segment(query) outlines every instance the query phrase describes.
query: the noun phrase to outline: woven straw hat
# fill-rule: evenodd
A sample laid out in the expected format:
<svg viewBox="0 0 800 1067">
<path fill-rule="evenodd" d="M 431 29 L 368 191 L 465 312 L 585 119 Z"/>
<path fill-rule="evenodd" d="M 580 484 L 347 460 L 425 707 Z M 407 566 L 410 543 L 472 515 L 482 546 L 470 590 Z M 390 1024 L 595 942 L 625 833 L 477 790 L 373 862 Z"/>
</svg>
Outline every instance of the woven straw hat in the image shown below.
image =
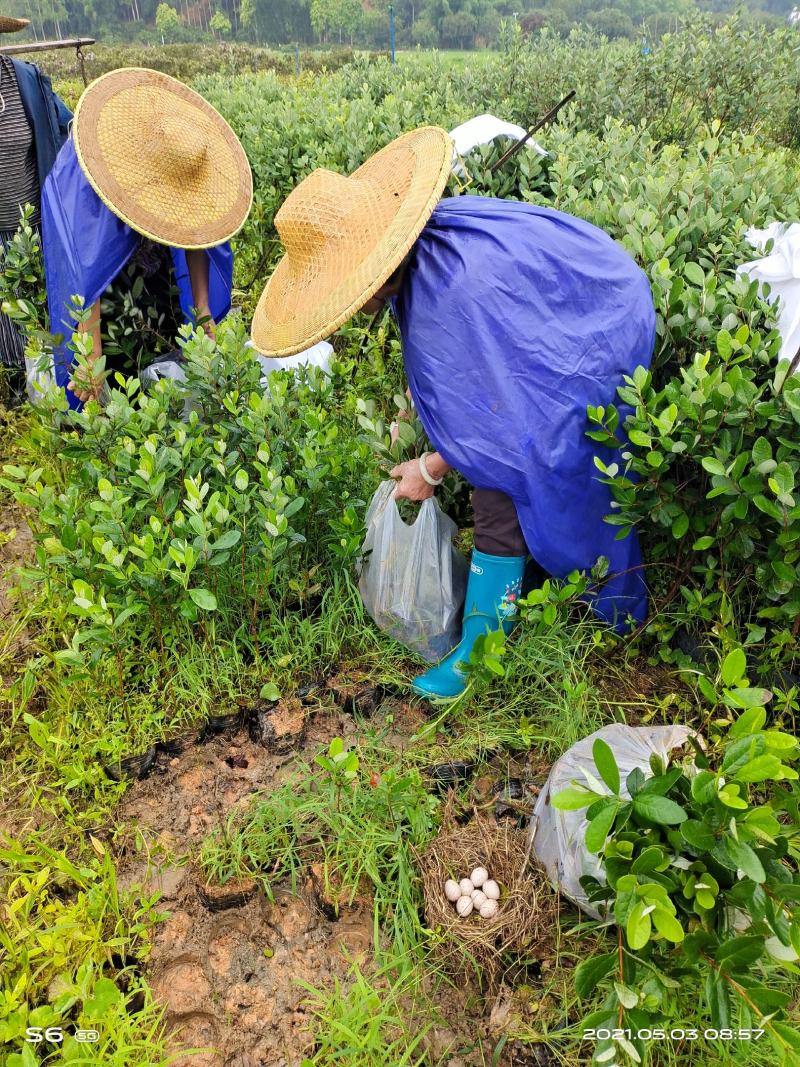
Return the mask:
<svg viewBox="0 0 800 1067">
<path fill-rule="evenodd" d="M 30 24 L 30 19 L 12 17 L 8 16 L 0 15 L 0 33 L 12 33 L 20 31 Z"/>
<path fill-rule="evenodd" d="M 219 113 L 198 94 L 176 79 L 150 69 L 122 68 L 101 76 L 85 90 L 74 113 L 73 134 L 78 161 L 88 180 L 103 202 L 132 229 L 159 243 L 188 249 L 213 247 L 231 238 L 243 225 L 252 204 L 252 178 L 247 158 L 237 137 Z"/>
<path fill-rule="evenodd" d="M 293 190 L 275 217 L 275 226 L 286 250 L 258 302 L 251 330 L 253 346 L 264 355 L 277 357 L 296 353 L 329 336 L 362 307 L 398 267 L 418 237 L 441 196 L 451 168 L 452 148 L 447 132 L 437 127 L 424 127 L 401 136 L 371 157 L 349 177 L 324 169 L 315 170 Z"/>
</svg>

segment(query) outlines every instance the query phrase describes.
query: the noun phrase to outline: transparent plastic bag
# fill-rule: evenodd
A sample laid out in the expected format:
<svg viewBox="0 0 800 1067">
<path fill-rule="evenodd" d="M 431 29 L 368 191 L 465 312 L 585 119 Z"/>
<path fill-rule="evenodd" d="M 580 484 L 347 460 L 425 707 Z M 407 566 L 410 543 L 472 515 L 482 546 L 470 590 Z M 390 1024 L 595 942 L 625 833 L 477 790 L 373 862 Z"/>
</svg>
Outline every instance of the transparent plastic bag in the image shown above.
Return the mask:
<svg viewBox="0 0 800 1067">
<path fill-rule="evenodd" d="M 653 753 L 665 761 L 672 751 L 686 745 L 690 736 L 698 736 L 694 730 L 682 725 L 634 727 L 616 723 L 604 727 L 579 741 L 564 753 L 553 766 L 536 802 L 530 823 L 529 834 L 533 853 L 544 869 L 552 885 L 595 919 L 602 917 L 599 911 L 590 903 L 580 883 L 581 877 L 590 876 L 605 881 L 600 856 L 588 852 L 585 845 L 586 809 L 562 810 L 554 808 L 550 798 L 577 780 L 585 784 L 583 768 L 599 779 L 592 752 L 594 741 L 599 737 L 610 746 L 619 768 L 623 795 L 628 795 L 624 785 L 627 776 L 635 768 L 640 768 L 646 777 L 651 777 L 650 758 Z"/>
<path fill-rule="evenodd" d="M 446 655 L 460 640 L 460 615 L 465 595 L 468 567 L 467 561 L 452 545 L 458 527 L 441 510 L 434 497 L 424 501 L 414 523 L 409 525 L 403 521 L 393 496 L 397 483 L 386 480 L 377 490 L 368 509 L 366 519 L 367 532 L 362 549 L 359 588 L 364 606 L 379 628 L 429 661 L 434 663 Z"/>
</svg>

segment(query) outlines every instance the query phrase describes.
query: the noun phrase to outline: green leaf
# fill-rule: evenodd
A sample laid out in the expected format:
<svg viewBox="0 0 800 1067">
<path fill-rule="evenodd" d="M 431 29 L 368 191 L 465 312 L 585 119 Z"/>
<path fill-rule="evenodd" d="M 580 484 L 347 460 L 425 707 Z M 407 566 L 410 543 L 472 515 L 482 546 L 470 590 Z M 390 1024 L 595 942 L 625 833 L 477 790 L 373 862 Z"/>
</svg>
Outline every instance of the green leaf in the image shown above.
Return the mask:
<svg viewBox="0 0 800 1067">
<path fill-rule="evenodd" d="M 685 512 L 681 512 L 672 523 L 671 532 L 674 539 L 679 540 L 686 534 L 689 528 L 689 517 Z"/>
<path fill-rule="evenodd" d="M 764 754 L 754 758 L 738 769 L 735 775 L 737 780 L 748 783 L 754 783 L 769 780 L 780 780 L 782 763 L 775 755 Z"/>
<path fill-rule="evenodd" d="M 759 1012 L 764 1015 L 773 1013 L 785 1007 L 791 998 L 790 994 L 764 985 L 748 983 L 746 988 L 748 997 L 756 1006 Z"/>
<path fill-rule="evenodd" d="M 683 822 L 688 818 L 685 810 L 669 798 L 653 794 L 639 793 L 633 800 L 633 806 L 635 813 L 654 823 L 669 825 L 675 825 Z"/>
<path fill-rule="evenodd" d="M 65 549 L 69 551 L 73 551 L 77 548 L 78 540 L 77 534 L 75 530 L 72 526 L 64 526 L 61 531 L 61 535 L 60 540 Z"/>
<path fill-rule="evenodd" d="M 194 603 L 203 610 L 212 611 L 216 610 L 217 606 L 217 601 L 215 596 L 208 590 L 204 588 L 193 588 L 188 590 L 189 596 Z"/>
<path fill-rule="evenodd" d="M 559 810 L 579 810 L 588 806 L 597 800 L 597 794 L 580 787 L 567 787 L 551 797 L 551 803 L 553 807 Z"/>
<path fill-rule="evenodd" d="M 649 940 L 651 932 L 651 923 L 650 914 L 645 911 L 648 905 L 643 900 L 637 900 L 629 913 L 626 925 L 626 935 L 629 946 L 632 950 L 637 951 L 644 947 Z"/>
<path fill-rule="evenodd" d="M 772 445 L 768 438 L 762 436 L 757 438 L 753 444 L 751 454 L 753 465 L 758 466 L 772 458 Z"/>
<path fill-rule="evenodd" d="M 717 475 L 724 476 L 726 472 L 723 464 L 715 458 L 711 457 L 704 457 L 701 461 L 701 465 L 705 470 L 713 475 Z"/>
<path fill-rule="evenodd" d="M 615 757 L 609 745 L 602 738 L 597 738 L 594 742 L 592 752 L 595 765 L 603 781 L 613 794 L 619 794 L 620 788 L 620 776 Z"/>
<path fill-rule="evenodd" d="M 642 789 L 646 781 L 645 775 L 640 767 L 634 767 L 626 777 L 626 788 L 632 799 Z"/>
<path fill-rule="evenodd" d="M 674 767 L 665 772 L 657 774 L 647 780 L 641 790 L 642 794 L 651 794 L 666 795 L 675 784 L 683 775 L 683 770 L 679 767 Z"/>
<path fill-rule="evenodd" d="M 727 834 L 724 838 L 724 847 L 727 854 L 736 867 L 742 871 L 746 877 L 757 883 L 762 884 L 766 879 L 766 875 L 760 859 L 751 847 L 745 842 L 735 839 Z"/>
<path fill-rule="evenodd" d="M 723 942 L 715 954 L 716 961 L 722 965 L 725 972 L 729 972 L 749 967 L 759 959 L 764 950 L 764 938 L 756 935 L 747 935 L 732 938 Z"/>
<path fill-rule="evenodd" d="M 744 677 L 746 670 L 746 658 L 742 649 L 738 648 L 732 651 L 728 654 L 723 662 L 721 672 L 722 681 L 725 685 L 730 687 L 734 686 Z"/>
<path fill-rule="evenodd" d="M 692 546 L 693 550 L 698 551 L 702 551 L 711 547 L 714 543 L 714 537 L 706 535 L 697 539 Z"/>
<path fill-rule="evenodd" d="M 684 267 L 683 275 L 694 285 L 703 288 L 705 284 L 705 274 L 701 266 L 694 262 L 687 262 Z"/>
<path fill-rule="evenodd" d="M 277 685 L 273 682 L 267 682 L 261 687 L 260 694 L 261 699 L 272 702 L 280 700 L 281 696 L 281 692 Z"/>
<path fill-rule="evenodd" d="M 668 941 L 676 944 L 684 941 L 685 933 L 680 923 L 672 912 L 665 908 L 656 907 L 652 913 L 652 920 L 657 932 Z"/>
<path fill-rule="evenodd" d="M 779 1039 L 782 1047 L 790 1050 L 794 1053 L 800 1053 L 800 1032 L 787 1024 L 778 1020 L 771 1020 L 770 1025 L 771 1030 L 775 1036 Z M 782 1067 L 796 1067 L 797 1060 L 796 1057 L 783 1059 Z"/>
<path fill-rule="evenodd" d="M 632 873 L 637 874 L 649 873 L 657 869 L 664 862 L 665 856 L 663 849 L 657 846 L 651 846 L 644 849 L 640 854 L 633 862 L 630 869 Z"/>
<path fill-rule="evenodd" d="M 238 543 L 241 538 L 241 532 L 237 529 L 226 530 L 213 544 L 212 547 L 214 551 L 221 551 L 229 549 Z"/>
<path fill-rule="evenodd" d="M 786 462 L 780 462 L 773 472 L 772 477 L 767 480 L 770 487 L 777 496 L 790 493 L 794 490 L 795 482 L 794 473 L 791 466 Z"/>
<path fill-rule="evenodd" d="M 708 678 L 701 673 L 697 678 L 698 687 L 706 701 L 713 706 L 718 703 L 718 695 L 714 687 Z"/>
<path fill-rule="evenodd" d="M 595 956 L 583 961 L 575 968 L 574 977 L 574 987 L 577 994 L 580 998 L 585 999 L 591 996 L 600 981 L 612 971 L 616 964 L 617 952 L 610 952 L 601 955 Z"/>
<path fill-rule="evenodd" d="M 731 1027 L 730 1000 L 727 983 L 714 971 L 709 971 L 705 983 L 705 993 L 713 1027 L 718 1029 Z"/>
<path fill-rule="evenodd" d="M 597 815 L 593 819 L 588 825 L 585 836 L 586 849 L 593 854 L 600 852 L 605 842 L 610 829 L 616 817 L 619 807 L 618 803 L 612 801 Z"/>
<path fill-rule="evenodd" d="M 715 840 L 714 835 L 705 824 L 697 820 L 690 819 L 681 824 L 680 831 L 681 835 L 691 847 L 701 852 L 706 851 L 712 848 Z"/>
</svg>

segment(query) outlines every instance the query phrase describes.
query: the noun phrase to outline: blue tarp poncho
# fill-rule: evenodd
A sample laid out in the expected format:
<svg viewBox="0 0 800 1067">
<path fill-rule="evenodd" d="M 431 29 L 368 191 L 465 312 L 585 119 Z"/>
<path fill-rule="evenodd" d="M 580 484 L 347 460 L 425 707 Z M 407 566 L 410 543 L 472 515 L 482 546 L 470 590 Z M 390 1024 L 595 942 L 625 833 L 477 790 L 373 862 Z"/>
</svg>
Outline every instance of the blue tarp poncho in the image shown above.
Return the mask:
<svg viewBox="0 0 800 1067">
<path fill-rule="evenodd" d="M 609 464 L 616 458 L 587 437 L 587 405 L 617 404 L 624 418 L 626 411 L 615 395 L 624 375 L 650 362 L 655 338 L 655 316 L 649 281 L 627 253 L 604 232 L 578 218 L 529 204 L 463 195 L 441 201 L 416 243 L 401 294 L 394 303 L 410 390 L 423 426 L 440 454 L 474 486 L 502 491 L 512 497 L 531 556 L 551 575 L 562 579 L 575 569 L 588 571 L 601 555 L 610 559 L 609 577 L 591 598 L 596 614 L 620 627 L 630 615 L 642 621 L 648 604 L 636 533 L 619 542 L 604 517 L 612 511 L 610 493 L 593 461 L 596 454 Z"/>
<path fill-rule="evenodd" d="M 83 296 L 86 306 L 92 305 L 115 279 L 137 247 L 140 236 L 104 205 L 81 170 L 71 136 L 61 149 L 42 191 L 42 239 L 51 333 L 65 337 L 54 349 L 54 371 L 57 384 L 64 389 L 69 382 L 73 354 L 66 348 L 75 326 L 68 311 L 72 295 Z M 220 321 L 230 309 L 233 266 L 233 257 L 229 242 L 207 250 L 209 258 L 209 308 L 215 321 Z M 185 251 L 171 247 L 176 285 L 179 289 L 181 309 L 186 321 L 190 321 L 193 302 Z M 72 409 L 82 406 L 72 392 L 65 392 Z"/>
</svg>

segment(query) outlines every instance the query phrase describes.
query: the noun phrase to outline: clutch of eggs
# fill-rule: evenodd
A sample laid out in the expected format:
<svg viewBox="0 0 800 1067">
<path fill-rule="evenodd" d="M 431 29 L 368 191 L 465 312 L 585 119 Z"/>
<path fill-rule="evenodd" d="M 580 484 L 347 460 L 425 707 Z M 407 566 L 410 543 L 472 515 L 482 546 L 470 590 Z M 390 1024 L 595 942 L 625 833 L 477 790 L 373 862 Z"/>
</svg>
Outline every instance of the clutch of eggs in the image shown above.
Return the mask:
<svg viewBox="0 0 800 1067">
<path fill-rule="evenodd" d="M 500 895 L 500 888 L 497 882 L 489 878 L 489 873 L 484 867 L 476 867 L 468 878 L 463 878 L 459 881 L 450 878 L 445 882 L 444 891 L 446 898 L 454 905 L 459 916 L 466 918 L 474 911 L 487 920 L 497 914 Z"/>
</svg>

